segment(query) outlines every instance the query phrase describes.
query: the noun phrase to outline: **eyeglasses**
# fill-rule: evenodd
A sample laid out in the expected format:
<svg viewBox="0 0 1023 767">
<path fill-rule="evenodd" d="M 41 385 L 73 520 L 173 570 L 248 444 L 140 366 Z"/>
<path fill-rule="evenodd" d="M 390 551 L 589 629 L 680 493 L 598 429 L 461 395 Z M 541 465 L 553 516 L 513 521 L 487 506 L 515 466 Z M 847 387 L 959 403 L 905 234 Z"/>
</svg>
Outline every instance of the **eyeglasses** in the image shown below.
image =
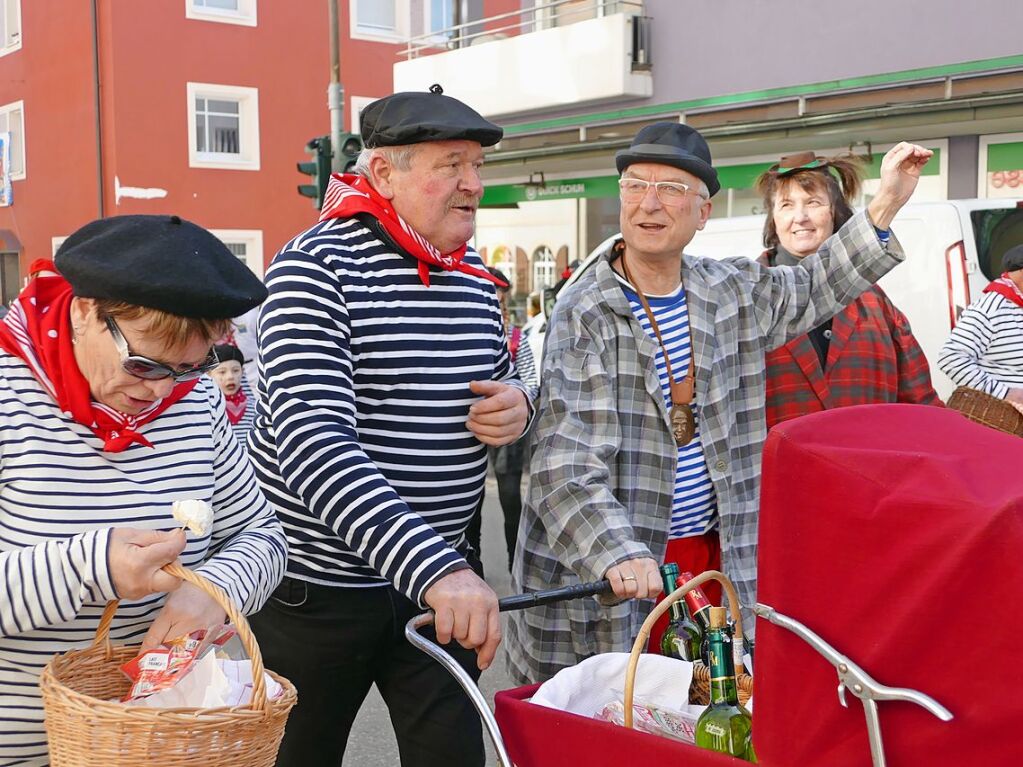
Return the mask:
<svg viewBox="0 0 1023 767">
<path fill-rule="evenodd" d="M 132 354 L 122 332 L 113 318 L 108 316 L 105 321 L 120 355 L 122 367 L 127 373 L 135 377 L 148 380 L 157 380 L 172 378 L 176 383 L 192 381 L 197 379 L 214 368 L 220 363 L 212 347 L 206 360 L 199 366 L 180 371 L 176 370 L 166 364 L 138 355 Z"/>
<path fill-rule="evenodd" d="M 623 178 L 618 181 L 623 202 L 638 202 L 645 198 L 649 187 L 653 186 L 658 200 L 665 206 L 680 207 L 686 203 L 687 194 L 691 194 L 703 200 L 703 195 L 695 189 L 684 183 L 667 181 L 653 182 L 635 178 Z"/>
</svg>

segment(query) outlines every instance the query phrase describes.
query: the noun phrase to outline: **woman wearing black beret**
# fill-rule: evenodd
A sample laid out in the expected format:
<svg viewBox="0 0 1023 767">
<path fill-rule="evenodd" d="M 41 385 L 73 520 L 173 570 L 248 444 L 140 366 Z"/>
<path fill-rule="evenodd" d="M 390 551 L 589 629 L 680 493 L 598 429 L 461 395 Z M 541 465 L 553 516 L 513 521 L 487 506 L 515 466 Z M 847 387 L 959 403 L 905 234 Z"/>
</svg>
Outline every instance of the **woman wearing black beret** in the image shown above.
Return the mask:
<svg viewBox="0 0 1023 767">
<path fill-rule="evenodd" d="M 45 765 L 48 761 L 37 680 L 51 655 L 90 643 L 107 600 L 123 599 L 109 634 L 115 642 L 143 641 L 148 646 L 224 620 L 224 612 L 202 592 L 167 575 L 159 568 L 177 559 L 223 588 L 247 612 L 257 610 L 282 577 L 287 552 L 281 527 L 261 493 L 228 423 L 221 391 L 204 373 L 218 363 L 211 347 L 231 320 L 265 298 L 264 286 L 210 232 L 173 216 L 122 216 L 89 223 L 66 240 L 53 263 L 35 262 L 32 278 L 0 325 L 0 571 L 6 588 L 0 591 L 0 764 Z M 215 512 L 211 529 L 186 536 L 171 515 L 174 500 L 203 499 Z"/>
</svg>

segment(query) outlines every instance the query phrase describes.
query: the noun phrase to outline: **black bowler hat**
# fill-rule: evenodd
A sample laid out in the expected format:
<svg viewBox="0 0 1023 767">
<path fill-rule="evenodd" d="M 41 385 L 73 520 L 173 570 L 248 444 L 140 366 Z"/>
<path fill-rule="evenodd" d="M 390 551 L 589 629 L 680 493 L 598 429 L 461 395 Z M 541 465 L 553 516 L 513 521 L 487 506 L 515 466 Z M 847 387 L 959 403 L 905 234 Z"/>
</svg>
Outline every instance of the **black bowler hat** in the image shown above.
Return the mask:
<svg viewBox="0 0 1023 767">
<path fill-rule="evenodd" d="M 184 317 L 208 319 L 225 319 L 239 316 L 264 301 L 268 294 L 263 284 L 223 243 L 207 230 L 173 215 L 124 215 L 92 221 L 75 232 L 62 243 L 54 259 L 57 269 L 69 282 L 75 296 L 115 300 Z"/>
<path fill-rule="evenodd" d="M 699 132 L 689 126 L 674 122 L 658 122 L 643 128 L 637 133 L 630 147 L 618 152 L 615 157 L 617 170 L 621 174 L 632 163 L 646 162 L 667 165 L 689 172 L 705 182 L 711 197 L 721 189 L 717 174 L 713 167 L 709 147 Z"/>
<path fill-rule="evenodd" d="M 1023 244 L 1012 247 L 1006 251 L 1002 260 L 1002 272 L 1008 272 L 1023 269 Z"/>
<path fill-rule="evenodd" d="M 441 86 L 435 84 L 426 92 L 399 92 L 372 102 L 360 112 L 361 133 L 364 145 L 368 148 L 405 145 L 442 140 L 465 140 L 474 141 L 485 147 L 495 145 L 503 137 L 503 129 L 487 120 L 469 106 L 454 98 L 444 95 Z"/>
</svg>

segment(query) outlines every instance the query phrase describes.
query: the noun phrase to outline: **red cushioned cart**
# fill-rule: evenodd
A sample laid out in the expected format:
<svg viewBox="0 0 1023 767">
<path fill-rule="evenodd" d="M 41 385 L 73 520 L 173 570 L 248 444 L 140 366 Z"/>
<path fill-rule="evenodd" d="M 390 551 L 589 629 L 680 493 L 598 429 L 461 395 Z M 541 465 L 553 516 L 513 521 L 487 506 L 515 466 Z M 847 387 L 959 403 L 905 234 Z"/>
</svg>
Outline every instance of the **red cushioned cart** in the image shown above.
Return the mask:
<svg viewBox="0 0 1023 767">
<path fill-rule="evenodd" d="M 1015 650 L 1023 619 L 1018 608 L 1023 590 L 1023 441 L 973 423 L 953 411 L 924 406 L 884 405 L 846 408 L 808 416 L 774 427 L 765 446 L 761 505 L 755 673 L 754 743 L 762 766 L 807 767 L 1014 765 L 1023 763 L 1023 702 Z M 422 638 L 415 629 L 431 621 L 429 613 L 411 621 L 406 631 L 411 641 L 446 664 L 474 699 L 504 765 L 526 767 L 640 765 L 662 761 L 680 767 L 706 767 L 745 763 L 682 743 L 528 703 L 537 685 L 498 692 L 493 715 L 479 690 L 442 649 Z M 520 606 L 522 597 L 511 597 L 506 607 Z"/>
</svg>

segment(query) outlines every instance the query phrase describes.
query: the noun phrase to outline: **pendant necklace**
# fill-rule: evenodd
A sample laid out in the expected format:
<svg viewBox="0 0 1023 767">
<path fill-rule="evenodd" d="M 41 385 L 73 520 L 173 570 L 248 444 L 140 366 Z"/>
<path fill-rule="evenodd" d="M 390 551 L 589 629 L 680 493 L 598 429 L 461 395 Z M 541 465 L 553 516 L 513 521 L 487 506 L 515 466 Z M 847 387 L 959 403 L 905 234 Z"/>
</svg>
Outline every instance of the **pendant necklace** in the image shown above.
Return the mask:
<svg viewBox="0 0 1023 767">
<path fill-rule="evenodd" d="M 634 287 L 656 337 L 661 347 L 668 379 L 672 404 L 669 413 L 669 419 L 673 436 L 678 446 L 684 446 L 692 440 L 696 431 L 696 419 L 691 404 L 694 398 L 695 382 L 695 369 L 694 360 L 695 352 L 690 335 L 690 359 L 687 373 L 680 383 L 674 380 L 668 353 L 664 343 L 657 323 L 648 301 L 629 274 L 625 258 L 624 247 L 620 253 L 620 261 L 625 279 Z"/>
</svg>

